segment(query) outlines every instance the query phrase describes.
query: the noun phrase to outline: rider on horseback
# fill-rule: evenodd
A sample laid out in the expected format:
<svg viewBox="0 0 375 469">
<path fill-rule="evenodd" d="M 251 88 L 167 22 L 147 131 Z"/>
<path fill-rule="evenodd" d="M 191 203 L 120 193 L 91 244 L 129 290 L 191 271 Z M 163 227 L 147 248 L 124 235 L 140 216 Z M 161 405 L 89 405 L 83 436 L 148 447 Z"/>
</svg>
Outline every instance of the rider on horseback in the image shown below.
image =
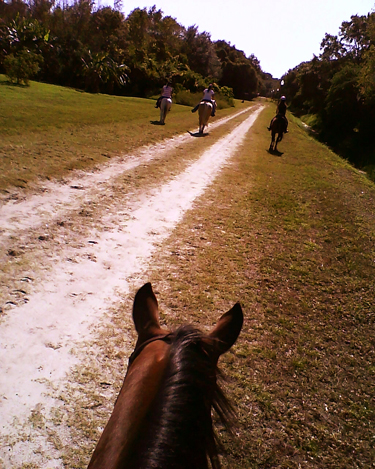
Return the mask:
<svg viewBox="0 0 375 469">
<path fill-rule="evenodd" d="M 213 84 L 209 84 L 208 88 L 205 89 L 203 93 L 203 98 L 200 100 L 203 101 L 209 102 L 213 105 L 212 110 L 211 117 L 215 116 L 216 108 L 217 105 L 215 100 L 213 99 L 214 95 Z M 198 109 L 200 103 L 198 103 L 191 112 L 195 113 Z"/>
<path fill-rule="evenodd" d="M 272 119 L 268 128 L 266 129 L 271 130 L 272 123 L 275 119 L 279 118 L 283 119 L 283 120 L 285 124 L 285 128 L 284 133 L 288 133 L 287 126 L 288 128 L 288 121 L 286 117 L 286 112 L 287 108 L 286 101 L 286 97 L 282 96 L 278 104 L 276 111 L 276 116 Z"/>
<path fill-rule="evenodd" d="M 160 107 L 161 100 L 164 98 L 166 98 L 171 99 L 172 97 L 173 88 L 171 86 L 171 82 L 168 81 L 166 85 L 164 85 L 162 90 L 161 95 L 157 100 L 155 107 L 156 108 Z"/>
</svg>

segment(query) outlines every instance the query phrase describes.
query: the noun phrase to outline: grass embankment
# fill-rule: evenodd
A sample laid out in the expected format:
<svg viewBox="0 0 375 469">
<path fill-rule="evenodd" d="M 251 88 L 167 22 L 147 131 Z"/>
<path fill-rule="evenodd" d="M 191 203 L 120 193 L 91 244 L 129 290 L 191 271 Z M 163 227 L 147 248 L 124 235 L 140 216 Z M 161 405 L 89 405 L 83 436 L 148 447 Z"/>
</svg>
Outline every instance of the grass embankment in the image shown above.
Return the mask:
<svg viewBox="0 0 375 469">
<path fill-rule="evenodd" d="M 155 101 L 147 99 L 86 94 L 73 89 L 33 82 L 29 88 L 10 85 L 4 76 L 0 76 L 0 191 L 5 192 L 12 186 L 27 188 L 39 179 L 61 179 L 74 169 L 88 169 L 100 164 L 117 155 L 130 152 L 139 146 L 150 144 L 197 127 L 198 123 L 198 116 L 190 112 L 192 108 L 174 104 L 164 126 L 158 125 L 159 109 L 154 109 Z M 219 111 L 218 118 L 236 111 L 238 107 Z"/>
<path fill-rule="evenodd" d="M 155 267 L 146 280 L 151 280 L 159 298 L 162 320 L 172 327 L 185 322 L 191 322 L 202 327 L 211 327 L 220 315 L 240 299 L 245 311 L 244 328 L 234 349 L 221 359 L 221 365 L 229 379 L 226 388 L 237 410 L 238 416 L 233 437 L 220 430 L 224 444 L 223 466 L 230 469 L 257 468 L 345 469 L 371 467 L 374 462 L 373 438 L 374 420 L 374 268 L 375 254 L 374 185 L 326 148 L 313 140 L 291 119 L 290 132 L 280 144 L 281 157 L 268 154 L 269 135 L 265 130 L 274 109 L 270 107 L 257 121 L 233 161 L 184 219 L 154 258 Z M 99 396 L 95 412 L 76 401 L 77 409 L 70 415 L 80 415 L 74 440 L 86 442 L 76 447 L 81 456 L 71 451 L 65 458 L 69 467 L 81 467 L 88 460 L 99 434 L 94 428 L 105 423 L 111 410 L 107 400 Z M 102 376 L 104 383 L 109 373 L 118 388 L 122 383 L 125 357 L 119 358 L 121 343 L 128 334 L 131 298 L 125 300 L 125 311 L 117 307 L 113 310 L 113 325 L 97 339 L 100 344 L 106 336 Z M 83 377 L 92 373 L 91 364 L 76 380 L 84 391 L 90 386 Z"/>
<path fill-rule="evenodd" d="M 353 135 L 350 137 L 345 139 L 346 144 L 340 143 L 340 154 L 363 171 L 367 173 L 368 177 L 375 183 L 375 170 L 373 145 L 371 146 L 361 144 L 355 140 L 350 143 L 351 139 L 353 139 Z M 321 119 L 321 117 L 315 114 L 307 114 L 301 116 L 301 120 L 308 126 L 309 126 L 311 131 L 314 132 L 317 137 L 321 134 L 324 129 Z M 335 151 L 339 151 L 337 146 L 333 146 Z M 337 141 L 337 138 L 333 139 Z"/>
<path fill-rule="evenodd" d="M 232 165 L 225 170 L 215 185 L 187 216 L 166 245 L 164 256 L 154 262 L 159 266 L 152 279 L 160 293 L 163 312 L 168 323 L 188 321 L 210 325 L 238 299 L 243 303 L 246 318 L 243 331 L 234 351 L 227 354 L 221 362 L 229 377 L 228 390 L 238 410 L 238 420 L 234 438 L 222 433 L 225 441 L 225 468 L 369 468 L 374 464 L 375 392 L 374 329 L 375 309 L 374 305 L 375 229 L 374 208 L 375 186 L 325 147 L 316 142 L 294 123 L 279 148 L 284 154 L 280 157 L 268 154 L 269 137 L 265 129 L 273 110 L 269 109 L 261 115 Z"/>
</svg>

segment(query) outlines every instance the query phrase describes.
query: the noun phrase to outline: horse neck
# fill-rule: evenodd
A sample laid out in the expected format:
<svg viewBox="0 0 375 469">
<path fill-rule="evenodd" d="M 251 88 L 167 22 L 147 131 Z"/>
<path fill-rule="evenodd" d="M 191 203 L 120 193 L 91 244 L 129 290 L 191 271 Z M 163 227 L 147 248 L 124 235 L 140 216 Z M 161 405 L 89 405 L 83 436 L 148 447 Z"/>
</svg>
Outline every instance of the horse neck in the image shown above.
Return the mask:
<svg viewBox="0 0 375 469">
<path fill-rule="evenodd" d="M 171 346 L 170 359 L 163 383 L 155 400 L 155 404 L 148 416 L 148 426 L 138 440 L 133 467 L 138 469 L 159 468 L 167 469 L 184 468 L 206 469 L 210 458 L 212 468 L 216 469 L 220 467 L 217 456 L 217 451 L 211 416 L 211 406 L 214 400 L 217 387 L 216 382 L 216 365 L 210 359 L 208 353 L 204 350 L 201 333 L 190 327 L 182 327 L 176 333 L 174 342 Z"/>
</svg>

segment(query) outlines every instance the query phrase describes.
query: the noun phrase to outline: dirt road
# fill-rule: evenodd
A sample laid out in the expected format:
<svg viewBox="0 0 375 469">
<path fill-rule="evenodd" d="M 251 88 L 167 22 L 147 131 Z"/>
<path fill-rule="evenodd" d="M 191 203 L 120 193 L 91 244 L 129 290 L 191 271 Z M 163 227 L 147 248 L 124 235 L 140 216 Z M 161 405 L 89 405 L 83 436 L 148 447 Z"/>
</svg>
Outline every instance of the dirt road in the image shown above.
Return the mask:
<svg viewBox="0 0 375 469">
<path fill-rule="evenodd" d="M 143 148 L 135 155 L 124 155 L 97 171 L 85 174 L 76 174 L 68 181 L 50 183 L 26 198 L 17 192 L 0 206 L 0 246 L 9 261 L 3 273 L 1 288 L 0 362 L 2 367 L 2 379 L 0 385 L 0 468 L 62 468 L 61 450 L 72 439 L 64 414 L 69 412 L 69 399 L 64 398 L 69 372 L 82 361 L 87 353 L 86 345 L 96 327 L 110 317 L 113 304 L 120 302 L 132 291 L 134 282 L 138 285 L 147 280 L 147 269 L 152 256 L 197 198 L 214 179 L 223 166 L 228 163 L 263 108 L 259 106 L 242 112 L 242 121 L 226 135 L 207 149 L 195 160 L 181 167 L 181 171 L 144 186 L 141 171 L 152 171 L 152 165 L 164 159 L 178 148 L 182 149 L 191 142 L 191 135 L 185 134 L 151 147 Z M 131 351 L 132 339 L 130 333 L 123 350 L 126 357 Z M 239 114 L 210 125 L 210 133 L 216 128 Z M 140 171 L 138 178 L 130 180 L 134 170 Z M 122 189 L 125 178 L 129 179 L 126 192 Z"/>
</svg>

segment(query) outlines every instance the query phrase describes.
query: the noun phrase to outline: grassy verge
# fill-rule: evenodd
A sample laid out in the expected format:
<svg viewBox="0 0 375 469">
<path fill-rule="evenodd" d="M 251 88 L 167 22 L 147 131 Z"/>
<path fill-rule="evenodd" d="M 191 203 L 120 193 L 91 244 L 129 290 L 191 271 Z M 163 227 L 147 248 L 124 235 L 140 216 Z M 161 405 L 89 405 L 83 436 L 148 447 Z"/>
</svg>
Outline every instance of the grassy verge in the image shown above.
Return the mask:
<svg viewBox="0 0 375 469">
<path fill-rule="evenodd" d="M 220 430 L 223 443 L 223 467 L 228 468 L 365 468 L 373 466 L 374 390 L 374 297 L 375 223 L 373 211 L 375 188 L 367 179 L 309 136 L 291 119 L 290 132 L 280 144 L 281 157 L 268 154 L 269 136 L 265 129 L 273 112 L 271 108 L 261 114 L 233 161 L 184 219 L 154 258 L 154 268 L 145 280 L 152 280 L 160 302 L 162 320 L 172 327 L 188 321 L 207 329 L 238 300 L 242 301 L 246 319 L 240 338 L 234 349 L 222 358 L 221 365 L 229 378 L 225 386 L 234 403 L 238 414 L 234 436 Z M 94 408 L 84 406 L 88 384 L 84 378 L 92 370 L 89 364 L 76 382 L 76 410 L 72 410 L 69 421 L 75 440 L 81 444 L 64 456 L 68 467 L 82 467 L 88 460 L 99 434 L 96 426 L 105 425 L 115 395 L 99 398 Z M 104 347 L 118 347 L 122 351 L 121 338 L 129 337 L 131 300 L 127 299 L 123 306 L 114 308 L 112 320 L 98 336 L 98 344 L 105 336 Z M 122 383 L 124 368 L 118 359 L 120 352 L 112 351 L 103 355 L 101 368 L 96 371 L 95 382 L 108 382 L 108 373 L 117 390 Z"/>
<path fill-rule="evenodd" d="M 266 130 L 271 111 L 262 114 L 235 161 L 222 175 L 215 185 L 184 221 L 165 246 L 164 255 L 154 263 L 159 266 L 152 279 L 160 292 L 166 322 L 192 321 L 202 325 L 210 325 L 239 298 L 245 307 L 246 317 L 244 329 L 234 352 L 224 358 L 224 368 L 229 376 L 228 391 L 233 397 L 238 410 L 238 421 L 234 439 L 223 433 L 225 444 L 225 468 L 369 468 L 374 464 L 373 431 L 375 422 L 374 389 L 374 299 L 375 223 L 373 208 L 375 196 L 374 185 L 327 149 L 309 137 L 292 122 L 289 133 L 280 145 L 281 157 L 273 156 L 266 152 L 269 142 Z"/>
<path fill-rule="evenodd" d="M 159 111 L 154 108 L 155 100 L 86 94 L 72 89 L 32 82 L 30 87 L 11 86 L 7 83 L 4 76 L 0 76 L 0 192 L 8 192 L 12 186 L 26 188 L 40 179 L 55 179 L 62 178 L 74 169 L 90 169 L 114 156 L 130 152 L 140 146 L 157 142 L 163 139 L 195 128 L 198 124 L 197 115 L 190 112 L 190 108 L 174 104 L 164 127 L 158 125 Z M 236 107 L 223 110 L 218 113 L 219 118 L 234 112 L 240 108 L 238 101 Z M 247 104 L 241 104 L 241 108 Z"/>
</svg>

